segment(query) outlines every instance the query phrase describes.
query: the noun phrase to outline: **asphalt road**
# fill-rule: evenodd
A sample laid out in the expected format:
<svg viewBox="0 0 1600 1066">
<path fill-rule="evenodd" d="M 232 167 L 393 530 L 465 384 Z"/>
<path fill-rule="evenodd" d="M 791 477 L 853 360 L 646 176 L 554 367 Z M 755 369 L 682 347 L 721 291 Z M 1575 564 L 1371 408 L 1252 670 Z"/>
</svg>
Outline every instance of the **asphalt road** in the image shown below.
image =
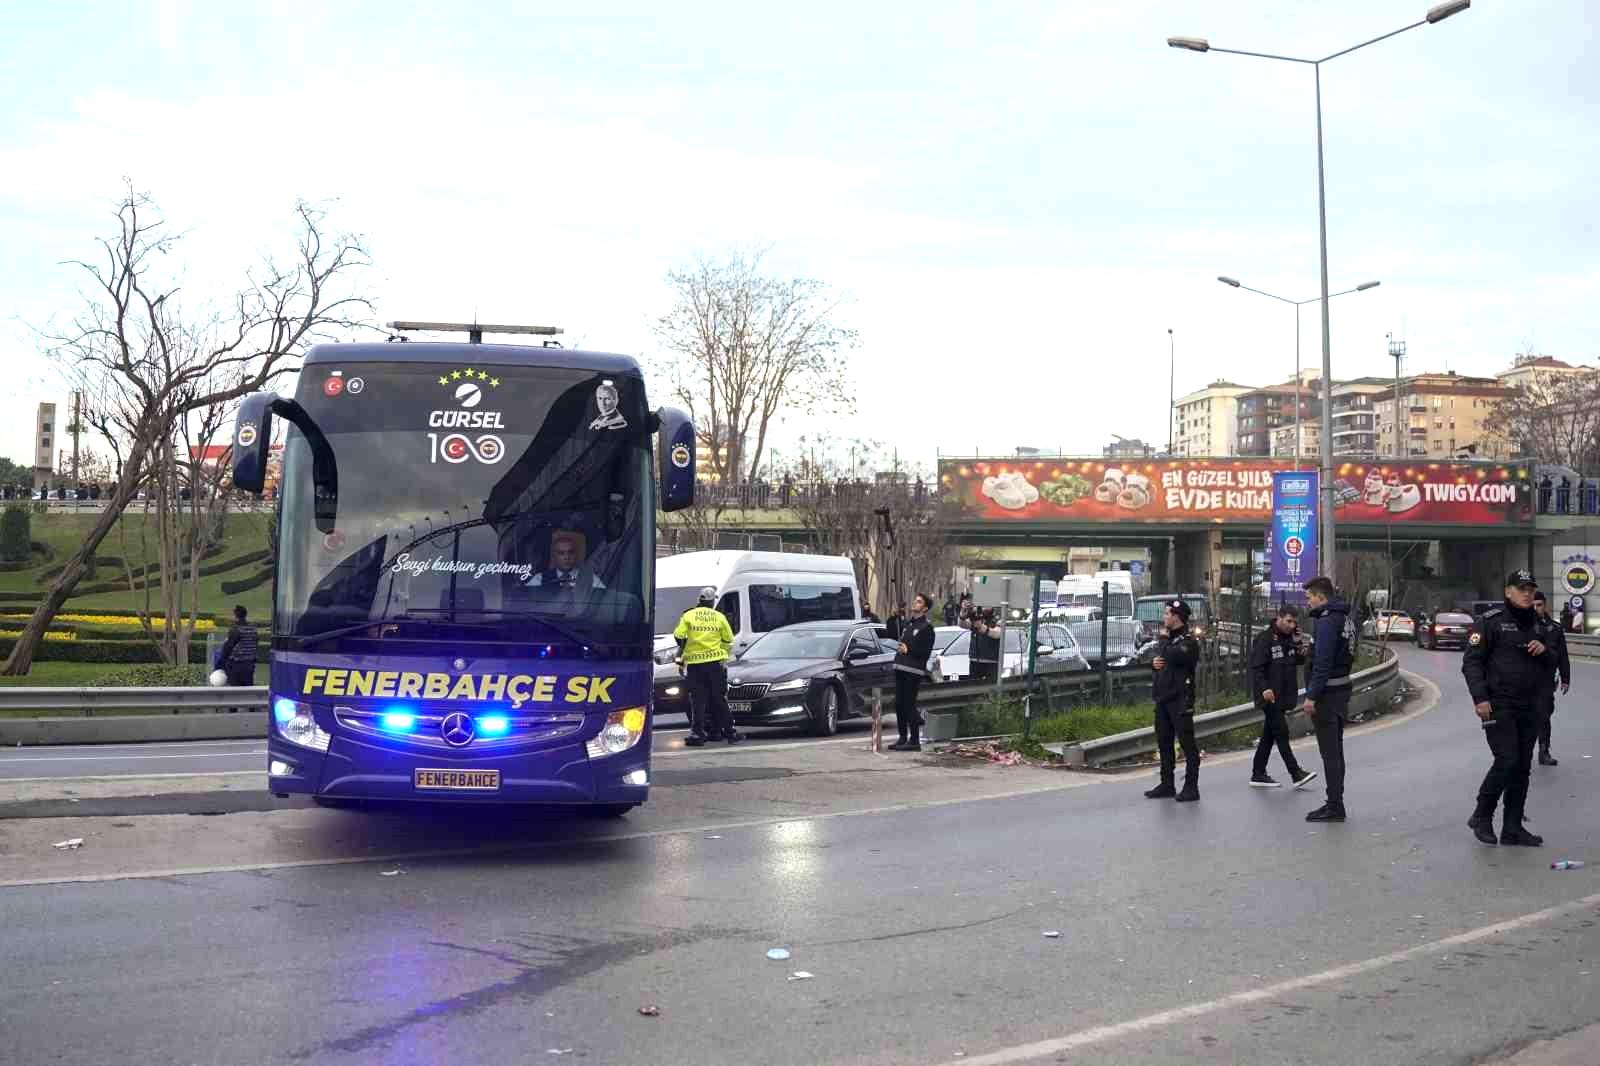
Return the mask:
<svg viewBox="0 0 1600 1066">
<path fill-rule="evenodd" d="M 1480 847 L 1463 825 L 1488 756 L 1450 654 L 1405 651 L 1407 667 L 1437 681 L 1445 697 L 1431 712 L 1349 738 L 1348 823 L 1314 827 L 1301 819 L 1321 796 L 1251 790 L 1239 761 L 1206 767 L 1199 805 L 1144 801 L 1145 775 L 978 801 L 879 805 L 868 813 L 751 820 L 731 805 L 737 783 L 707 791 L 703 822 L 692 830 L 582 831 L 517 852 L 119 878 L 0 889 L 0 1057 L 13 1062 L 309 1063 L 559 1061 L 568 1055 L 593 1063 L 1236 1063 L 1305 1064 L 1476 1063 L 1600 1023 L 1600 840 L 1600 668 L 1584 665 L 1555 726 L 1560 767 L 1537 768 L 1529 811 L 1550 844 L 1541 850 Z M 376 815 L 305 811 L 196 820 L 189 834 L 228 834 L 230 819 L 322 818 L 345 833 L 379 832 Z M 1591 860 L 1586 870 L 1553 872 L 1548 863 L 1563 854 Z M 1516 1062 L 1543 1062 L 1538 1044 Z"/>
</svg>

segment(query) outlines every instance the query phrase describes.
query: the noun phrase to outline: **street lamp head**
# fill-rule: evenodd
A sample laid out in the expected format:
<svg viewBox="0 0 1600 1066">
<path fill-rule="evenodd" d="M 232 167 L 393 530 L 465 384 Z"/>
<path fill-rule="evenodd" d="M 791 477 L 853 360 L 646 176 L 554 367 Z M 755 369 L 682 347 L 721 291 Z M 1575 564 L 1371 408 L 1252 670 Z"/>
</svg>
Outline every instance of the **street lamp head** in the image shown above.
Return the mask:
<svg viewBox="0 0 1600 1066">
<path fill-rule="evenodd" d="M 1429 9 L 1425 17 L 1426 21 L 1430 24 L 1439 22 L 1469 8 L 1471 0 L 1447 0 L 1447 2 L 1439 4 Z"/>
<path fill-rule="evenodd" d="M 1365 291 L 1379 286 L 1382 282 L 1375 280 L 1366 282 L 1356 285 L 1356 291 Z"/>
<path fill-rule="evenodd" d="M 1238 288 L 1241 286 L 1241 282 L 1235 279 L 1225 276 L 1218 276 L 1216 280 L 1231 287 Z"/>
<path fill-rule="evenodd" d="M 1209 52 L 1209 43 L 1206 39 L 1190 37 L 1168 37 L 1167 42 L 1170 47 L 1201 52 Z M 1461 0 L 1455 1 L 1465 6 Z M 1430 22 L 1433 20 L 1430 12 Z M 1448 4 L 1440 6 L 1452 6 Z"/>
</svg>

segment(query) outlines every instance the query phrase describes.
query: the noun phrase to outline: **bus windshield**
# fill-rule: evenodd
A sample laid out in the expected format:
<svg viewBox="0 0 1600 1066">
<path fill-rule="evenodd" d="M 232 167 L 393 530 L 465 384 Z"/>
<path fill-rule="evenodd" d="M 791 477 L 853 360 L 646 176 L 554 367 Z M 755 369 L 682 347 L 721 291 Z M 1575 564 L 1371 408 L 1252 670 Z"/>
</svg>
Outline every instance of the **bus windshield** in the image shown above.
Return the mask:
<svg viewBox="0 0 1600 1066">
<path fill-rule="evenodd" d="M 284 451 L 274 635 L 304 641 L 355 629 L 374 636 L 373 622 L 395 622 L 395 635 L 423 637 L 448 627 L 450 640 L 541 641 L 630 642 L 649 639 L 654 500 L 642 382 L 575 369 L 503 366 L 481 369 L 463 364 L 360 364 L 338 389 L 330 382 L 299 401 L 330 443 L 338 473 L 337 517 L 333 532 L 319 532 L 314 520 L 311 450 L 298 428 L 290 428 Z"/>
<path fill-rule="evenodd" d="M 1109 605 L 1106 609 L 1107 617 L 1122 618 L 1133 616 L 1133 601 L 1130 594 L 1112 591 L 1109 596 Z M 1077 593 L 1072 596 L 1070 606 L 1089 606 L 1098 607 L 1102 606 L 1102 596 L 1098 593 Z"/>
</svg>

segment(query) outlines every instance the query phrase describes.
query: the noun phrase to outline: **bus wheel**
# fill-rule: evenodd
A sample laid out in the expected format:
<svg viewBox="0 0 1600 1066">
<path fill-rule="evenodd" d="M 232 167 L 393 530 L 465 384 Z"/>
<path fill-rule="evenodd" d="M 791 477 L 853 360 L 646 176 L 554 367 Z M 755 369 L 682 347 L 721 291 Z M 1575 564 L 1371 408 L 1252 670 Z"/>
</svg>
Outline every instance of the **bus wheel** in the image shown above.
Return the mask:
<svg viewBox="0 0 1600 1066">
<path fill-rule="evenodd" d="M 623 804 L 600 804 L 589 808 L 594 815 L 602 817 L 620 818 L 625 816 L 638 805 L 622 803 Z"/>
</svg>

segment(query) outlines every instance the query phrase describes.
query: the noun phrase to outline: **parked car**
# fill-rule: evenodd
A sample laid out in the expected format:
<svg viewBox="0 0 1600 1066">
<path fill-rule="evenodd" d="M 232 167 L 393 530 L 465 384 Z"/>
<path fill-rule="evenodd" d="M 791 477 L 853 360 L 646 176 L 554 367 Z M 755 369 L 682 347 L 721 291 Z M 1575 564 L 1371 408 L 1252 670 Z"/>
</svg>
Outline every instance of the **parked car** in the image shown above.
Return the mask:
<svg viewBox="0 0 1600 1066">
<path fill-rule="evenodd" d="M 1432 617 L 1418 633 L 1419 646 L 1434 650 L 1449 647 L 1461 648 L 1465 647 L 1473 617 L 1463 612 L 1442 611 Z"/>
<path fill-rule="evenodd" d="M 1417 635 L 1417 627 L 1411 616 L 1402 611 L 1384 609 L 1376 611 L 1362 626 L 1362 635 L 1373 638 L 1415 640 Z"/>
<path fill-rule="evenodd" d="M 1140 650 L 1151 642 L 1144 637 L 1143 623 L 1134 619 L 1113 619 L 1091 622 L 1074 623 L 1068 626 L 1090 668 L 1096 668 L 1103 659 L 1111 669 L 1131 665 L 1138 661 Z M 1101 647 L 1103 626 L 1105 633 L 1105 648 Z"/>
<path fill-rule="evenodd" d="M 821 737 L 836 733 L 839 720 L 870 713 L 872 688 L 892 691 L 895 644 L 882 624 L 835 620 L 794 624 L 770 631 L 754 640 L 728 667 L 728 700 L 734 723 L 744 727 L 804 725 Z"/>
<path fill-rule="evenodd" d="M 1149 641 L 1160 637 L 1165 604 L 1178 597 L 1176 593 L 1141 596 L 1134 604 L 1134 618 L 1141 623 L 1144 640 Z M 1190 609 L 1190 630 L 1192 635 L 1202 638 L 1214 628 L 1209 599 L 1205 596 L 1191 593 L 1181 597 Z"/>
<path fill-rule="evenodd" d="M 1047 653 L 1043 650 L 1047 644 L 1051 646 L 1049 657 L 1053 668 L 1056 664 L 1064 664 L 1067 672 L 1089 671 L 1090 667 L 1068 625 L 1056 623 L 1041 623 L 1038 628 L 1041 658 Z"/>
<path fill-rule="evenodd" d="M 1054 630 L 1061 627 L 1052 627 L 1048 634 L 1041 625 L 1040 646 L 1035 665 L 1038 673 L 1068 672 L 1088 668 L 1076 644 L 1068 645 Z M 941 652 L 935 654 L 930 665 L 930 676 L 935 683 L 944 683 L 965 680 L 972 676 L 970 631 L 962 630 L 960 635 Z M 1027 629 L 1020 626 L 1005 630 L 1004 677 L 1014 677 L 1026 674 L 1028 663 L 1025 644 Z M 1070 631 L 1065 635 L 1070 639 Z"/>
</svg>

